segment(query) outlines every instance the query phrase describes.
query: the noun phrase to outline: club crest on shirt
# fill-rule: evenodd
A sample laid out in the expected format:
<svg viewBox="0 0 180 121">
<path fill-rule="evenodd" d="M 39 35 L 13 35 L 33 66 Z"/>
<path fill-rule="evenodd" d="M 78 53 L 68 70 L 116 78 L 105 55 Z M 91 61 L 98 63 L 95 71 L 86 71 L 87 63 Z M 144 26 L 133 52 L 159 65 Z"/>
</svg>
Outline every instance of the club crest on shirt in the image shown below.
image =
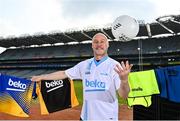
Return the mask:
<svg viewBox="0 0 180 121">
<path fill-rule="evenodd" d="M 90 71 L 88 71 L 84 73 L 87 75 L 90 74 Z"/>
<path fill-rule="evenodd" d="M 91 61 L 88 65 L 86 69 L 88 70 L 84 73 L 87 75 L 90 74 L 90 71 L 92 64 L 93 61 Z"/>
</svg>

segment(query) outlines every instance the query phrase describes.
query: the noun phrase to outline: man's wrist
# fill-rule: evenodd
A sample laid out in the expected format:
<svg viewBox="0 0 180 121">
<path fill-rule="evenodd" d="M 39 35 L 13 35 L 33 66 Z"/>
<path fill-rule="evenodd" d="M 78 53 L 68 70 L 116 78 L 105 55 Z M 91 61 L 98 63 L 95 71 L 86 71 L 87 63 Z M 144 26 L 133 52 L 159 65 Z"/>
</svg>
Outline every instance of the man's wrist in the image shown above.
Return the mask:
<svg viewBox="0 0 180 121">
<path fill-rule="evenodd" d="M 128 80 L 121 80 L 122 84 L 128 84 Z"/>
</svg>

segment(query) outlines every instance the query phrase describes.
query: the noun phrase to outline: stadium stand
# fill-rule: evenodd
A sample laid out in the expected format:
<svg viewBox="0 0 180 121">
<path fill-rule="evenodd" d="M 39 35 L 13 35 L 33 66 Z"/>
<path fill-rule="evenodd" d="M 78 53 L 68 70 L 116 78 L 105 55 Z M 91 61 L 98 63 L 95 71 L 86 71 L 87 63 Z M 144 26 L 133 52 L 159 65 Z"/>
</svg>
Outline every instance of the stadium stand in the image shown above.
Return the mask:
<svg viewBox="0 0 180 121">
<path fill-rule="evenodd" d="M 16 60 L 27 59 L 46 58 L 52 58 L 75 57 L 92 56 L 93 54 L 91 48 L 91 44 L 76 44 L 74 45 L 66 45 L 56 46 L 28 48 L 27 48 L 7 49 L 6 51 L 1 54 L 0 60 L 11 60 L 18 59 Z M 180 39 L 180 35 L 176 35 L 178 36 L 173 36 L 156 38 L 140 39 L 137 41 L 135 40 L 126 42 L 112 41 L 110 43 L 109 54 L 110 56 L 117 55 L 121 56 L 122 55 L 130 55 L 132 54 L 137 55 L 138 53 L 138 41 L 141 41 L 142 43 L 142 53 L 144 54 L 159 53 L 176 52 L 180 51 L 180 45 L 179 41 Z"/>
</svg>

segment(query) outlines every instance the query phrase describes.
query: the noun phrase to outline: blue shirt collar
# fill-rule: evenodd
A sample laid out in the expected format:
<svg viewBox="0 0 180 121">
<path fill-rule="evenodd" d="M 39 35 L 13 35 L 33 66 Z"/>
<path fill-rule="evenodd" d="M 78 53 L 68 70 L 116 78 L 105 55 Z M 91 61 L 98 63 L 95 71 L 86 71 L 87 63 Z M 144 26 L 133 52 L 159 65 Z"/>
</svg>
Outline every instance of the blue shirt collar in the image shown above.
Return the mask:
<svg viewBox="0 0 180 121">
<path fill-rule="evenodd" d="M 94 57 L 94 62 L 96 66 L 100 65 L 101 63 L 108 59 L 108 56 L 104 56 L 101 60 L 97 62 L 95 58 Z"/>
</svg>

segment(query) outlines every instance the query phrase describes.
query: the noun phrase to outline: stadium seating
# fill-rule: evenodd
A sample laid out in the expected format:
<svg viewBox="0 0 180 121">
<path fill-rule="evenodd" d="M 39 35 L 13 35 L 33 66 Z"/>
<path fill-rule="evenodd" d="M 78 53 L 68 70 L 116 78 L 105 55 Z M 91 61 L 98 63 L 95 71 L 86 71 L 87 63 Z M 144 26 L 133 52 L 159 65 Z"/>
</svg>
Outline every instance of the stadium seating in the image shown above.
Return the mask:
<svg viewBox="0 0 180 121">
<path fill-rule="evenodd" d="M 13 60 L 26 59 L 55 58 L 72 57 L 76 57 L 91 56 L 93 55 L 91 47 L 91 44 L 74 44 L 72 45 L 68 45 L 54 46 L 44 47 L 28 48 L 8 49 L 0 55 L 0 60 Z M 179 43 L 180 36 L 170 36 L 168 37 L 155 38 L 143 39 L 135 40 L 127 42 L 123 42 L 115 41 L 110 42 L 109 54 L 110 56 L 117 55 L 121 56 L 122 55 L 137 54 L 139 53 L 138 50 L 140 42 L 142 45 L 142 49 L 141 49 L 143 54 L 154 53 L 160 53 L 173 52 L 180 51 L 180 41 Z"/>
</svg>

